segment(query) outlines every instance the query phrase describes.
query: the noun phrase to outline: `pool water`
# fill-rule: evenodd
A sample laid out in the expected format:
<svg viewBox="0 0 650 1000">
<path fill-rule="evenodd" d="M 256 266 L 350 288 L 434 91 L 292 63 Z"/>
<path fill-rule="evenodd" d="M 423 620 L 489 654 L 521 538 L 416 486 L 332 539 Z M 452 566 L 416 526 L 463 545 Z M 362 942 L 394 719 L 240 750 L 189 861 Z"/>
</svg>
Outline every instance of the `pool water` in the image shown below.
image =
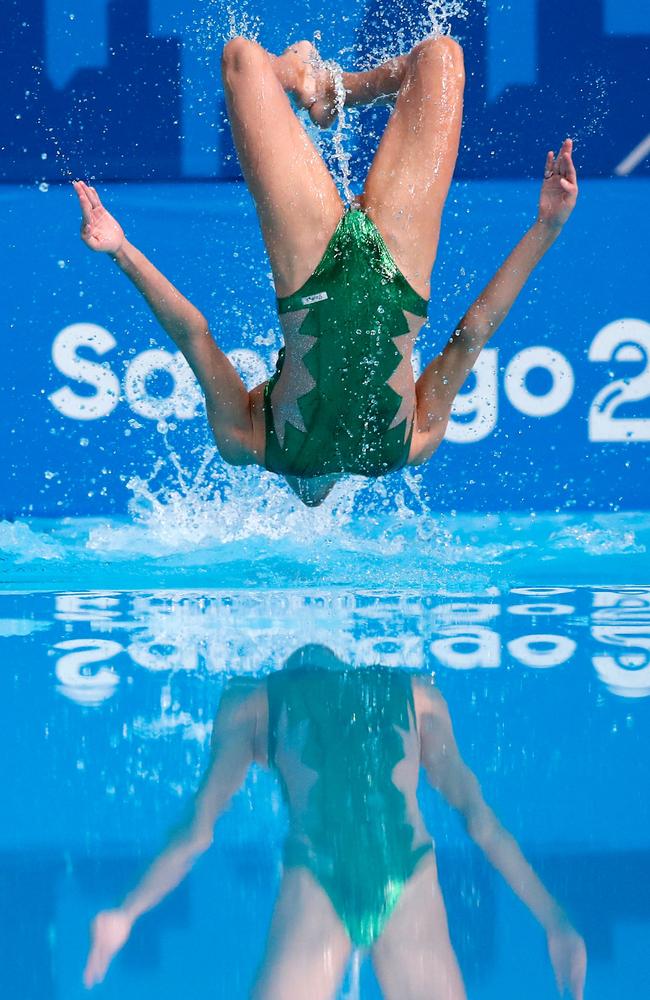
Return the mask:
<svg viewBox="0 0 650 1000">
<path fill-rule="evenodd" d="M 224 522 L 175 519 L 178 533 L 173 543 L 172 518 L 4 522 L 0 527 L 0 647 L 5 775 L 0 846 L 0 922 L 8 959 L 2 963 L 3 997 L 81 998 L 89 919 L 100 909 L 117 904 L 186 813 L 208 758 L 212 723 L 224 686 L 238 676 L 259 677 L 284 669 L 290 655 L 309 642 L 325 646 L 352 668 L 372 665 L 431 677 L 447 701 L 461 752 L 494 810 L 586 939 L 589 957 L 587 996 L 593 1000 L 646 995 L 650 986 L 650 835 L 647 769 L 650 747 L 650 519 L 647 514 L 418 517 L 414 514 L 362 524 L 326 508 L 301 535 L 297 513 L 291 538 L 264 534 L 264 515 L 228 543 Z M 255 766 L 216 829 L 214 844 L 178 889 L 136 925 L 131 939 L 96 992 L 99 997 L 247 997 L 261 958 L 279 879 L 286 816 L 279 784 L 274 776 Z M 452 937 L 470 997 L 480 1000 L 522 996 L 534 1000 L 556 996 L 542 930 L 469 839 L 453 810 L 422 780 L 419 802 L 435 844 Z M 380 997 L 369 961 L 347 975 L 340 996 Z"/>
<path fill-rule="evenodd" d="M 29 591 L 106 588 L 125 590 L 158 587 L 220 587 L 237 589 L 330 586 L 348 590 L 386 588 L 394 591 L 543 584 L 647 583 L 650 577 L 650 514 L 646 512 L 596 513 L 506 513 L 500 514 L 432 513 L 418 493 L 418 478 L 405 476 L 405 488 L 389 493 L 342 490 L 319 509 L 302 508 L 289 493 L 267 483 L 268 473 L 243 476 L 237 491 L 200 500 L 178 494 L 133 510 L 131 517 L 0 520 L 0 588 Z"/>
<path fill-rule="evenodd" d="M 349 4 L 337 5 L 231 5 L 111 4 L 99 19 L 86 4 L 26 3 L 14 41 L 30 58 L 9 61 L 9 97 L 20 111 L 6 140 L 5 208 L 8 292 L 3 298 L 6 351 L 0 501 L 0 751 L 5 762 L 0 828 L 0 1000 L 81 1000 L 91 918 L 120 902 L 190 811 L 209 762 L 216 714 L 234 690 L 262 690 L 271 675 L 285 681 L 299 650 L 339 664 L 341 692 L 372 673 L 376 695 L 321 752 L 337 751 L 345 775 L 356 773 L 347 730 L 360 734 L 356 772 L 366 792 L 355 798 L 346 787 L 340 816 L 328 811 L 332 846 L 359 828 L 353 844 L 382 843 L 400 822 L 395 797 L 380 796 L 373 766 L 386 734 L 362 730 L 368 718 L 382 720 L 382 688 L 425 684 L 445 698 L 461 753 L 491 807 L 587 942 L 589 1000 L 650 997 L 650 510 L 648 483 L 640 477 L 649 437 L 645 161 L 624 178 L 612 174 L 638 154 L 638 73 L 646 26 L 627 4 L 593 4 L 565 35 L 559 4 L 465 4 L 460 0 Z M 249 389 L 269 377 L 280 344 L 274 288 L 252 202 L 239 176 L 216 65 L 224 40 L 241 31 L 280 52 L 289 38 L 312 37 L 345 65 L 368 66 L 452 26 L 462 32 L 467 58 L 466 112 L 456 181 L 448 199 L 427 324 L 414 355 L 415 374 L 443 347 L 456 323 L 535 216 L 545 145 L 573 135 L 580 174 L 580 208 L 554 254 L 536 273 L 459 396 L 437 462 L 375 481 L 345 480 L 317 510 L 304 509 L 279 479 L 260 470 L 230 469 L 217 458 L 196 386 L 137 295 L 109 279 L 106 260 L 89 255 L 76 238 L 77 208 L 68 181 L 80 175 L 96 185 L 129 234 L 200 308 Z M 216 827 L 214 841 L 181 884 L 139 922 L 95 994 L 117 1000 L 242 1000 L 250 996 L 269 936 L 289 825 L 281 780 L 254 764 Z M 557 995 L 543 931 L 468 835 L 463 820 L 421 775 L 417 799 L 435 848 L 453 944 L 471 1000 L 549 1000 Z M 388 109 L 345 110 L 327 135 L 310 129 L 348 203 L 358 191 Z M 381 990 L 367 955 L 354 953 L 336 1000 L 380 1000 Z M 337 706 L 324 697 L 316 707 L 324 723 Z M 296 946 L 290 957 L 298 972 L 307 962 Z"/>
</svg>

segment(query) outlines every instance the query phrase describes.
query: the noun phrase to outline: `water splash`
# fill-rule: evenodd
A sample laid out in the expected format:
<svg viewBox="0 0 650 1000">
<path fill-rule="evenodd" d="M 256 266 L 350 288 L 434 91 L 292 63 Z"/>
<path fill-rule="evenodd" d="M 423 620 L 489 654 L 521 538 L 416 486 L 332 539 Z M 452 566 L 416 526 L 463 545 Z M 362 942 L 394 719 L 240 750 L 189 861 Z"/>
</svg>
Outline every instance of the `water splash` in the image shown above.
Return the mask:
<svg viewBox="0 0 650 1000">
<path fill-rule="evenodd" d="M 556 549 L 572 549 L 586 552 L 592 555 L 601 555 L 631 553 L 643 554 L 647 551 L 645 545 L 638 543 L 634 530 L 605 527 L 584 522 L 576 525 L 569 525 L 552 534 L 550 540 Z"/>
<path fill-rule="evenodd" d="M 447 35 L 451 33 L 452 22 L 456 19 L 460 20 L 468 18 L 469 12 L 464 0 L 431 0 L 427 7 L 427 17 L 429 21 L 429 37 L 437 37 L 441 35 Z M 423 19 L 422 26 L 427 23 Z"/>
<path fill-rule="evenodd" d="M 258 15 L 250 13 L 245 6 L 240 3 L 237 7 L 227 4 L 225 10 L 227 21 L 227 28 L 222 37 L 226 41 L 238 36 L 242 36 L 252 40 L 257 41 L 262 27 L 262 23 L 261 19 Z"/>
<path fill-rule="evenodd" d="M 331 76 L 333 81 L 335 96 L 336 125 L 332 138 L 333 153 L 330 159 L 331 165 L 341 187 L 347 206 L 353 202 L 354 196 L 351 187 L 351 153 L 345 146 L 346 134 L 351 128 L 345 108 L 346 96 L 346 91 L 343 81 L 343 69 L 336 61 L 330 60 L 324 64 Z"/>
<path fill-rule="evenodd" d="M 390 59 L 406 54 L 417 44 L 429 38 L 436 38 L 445 35 L 451 35 L 453 26 L 457 21 L 465 20 L 469 15 L 469 10 L 465 0 L 433 0 L 419 14 L 414 12 L 408 0 L 398 0 L 385 7 L 380 3 L 373 13 L 373 24 L 370 30 L 375 32 L 378 25 L 381 30 L 381 39 L 375 43 L 369 40 L 367 31 L 361 30 L 357 41 L 353 47 L 358 67 L 363 70 L 370 69 Z"/>
<path fill-rule="evenodd" d="M 592 515 L 463 514 L 435 512 L 420 475 L 410 469 L 378 481 L 352 477 L 339 483 L 320 508 L 305 508 L 280 478 L 258 468 L 231 468 L 220 461 L 214 448 L 198 448 L 185 465 L 177 454 L 166 430 L 168 457 L 157 461 L 148 476 L 132 476 L 127 485 L 131 494 L 128 518 L 84 518 L 0 524 L 0 589 L 136 589 L 157 587 L 224 588 L 352 588 L 362 590 L 498 587 L 560 581 L 647 582 L 646 552 L 650 543 L 650 517 L 646 514 Z"/>
<path fill-rule="evenodd" d="M 41 532 L 34 531 L 29 525 L 21 522 L 0 522 L 0 562 L 11 559 L 18 563 L 27 563 L 37 560 L 61 560 L 64 556 L 64 549 L 60 544 Z"/>
<path fill-rule="evenodd" d="M 393 510 L 397 523 L 407 523 L 413 515 L 403 489 L 390 493 L 384 485 L 375 490 L 371 481 L 353 477 L 338 484 L 324 504 L 314 509 L 303 506 L 280 478 L 259 468 L 233 468 L 218 460 L 216 448 L 206 448 L 195 471 L 185 468 L 167 440 L 171 469 L 165 460 L 160 459 L 148 477 L 133 476 L 126 484 L 132 495 L 129 507 L 132 523 L 116 528 L 110 527 L 93 529 L 89 536 L 89 546 L 98 550 L 124 543 L 133 553 L 133 545 L 142 553 L 161 554 L 254 541 L 285 545 L 287 552 L 316 552 L 324 541 L 346 550 L 368 544 L 368 551 L 394 552 L 402 548 L 399 540 L 385 535 L 374 541 L 358 530 L 355 515 L 362 506 L 366 517 Z M 413 491 L 410 498 L 415 507 L 421 507 L 423 498 Z"/>
<path fill-rule="evenodd" d="M 605 135 L 608 122 L 612 109 L 611 103 L 610 86 L 604 76 L 598 73 L 595 65 L 587 66 L 587 71 L 580 79 L 574 78 L 572 83 L 580 92 L 583 98 L 580 115 L 567 122 L 566 132 L 573 137 L 575 147 L 579 149 L 580 143 L 586 140 Z"/>
<path fill-rule="evenodd" d="M 334 84 L 336 117 L 333 132 L 324 132 L 313 124 L 306 113 L 300 113 L 303 123 L 334 176 L 347 205 L 352 204 L 355 198 L 352 188 L 354 180 L 351 169 L 352 151 L 359 132 L 358 111 L 345 108 L 346 93 L 343 81 L 343 69 L 338 60 L 350 55 L 359 69 L 368 69 L 408 51 L 417 43 L 428 38 L 451 34 L 452 22 L 468 17 L 468 11 L 463 0 L 432 0 L 424 11 L 417 16 L 408 3 L 391 4 L 390 16 L 384 15 L 381 5 L 376 17 L 386 19 L 387 30 L 381 44 L 369 47 L 360 41 L 339 51 L 336 58 L 322 60 L 319 55 L 315 59 L 315 71 L 326 69 L 331 75 Z M 225 42 L 236 36 L 241 36 L 258 42 L 263 25 L 259 17 L 249 12 L 245 5 L 236 8 L 223 0 L 215 0 L 208 13 L 198 20 L 195 36 L 196 44 L 208 52 L 214 52 Z M 313 43 L 316 48 L 322 41 L 321 30 L 313 32 Z M 395 30 L 389 25 L 397 18 L 400 26 Z M 287 45 L 296 40 L 288 35 L 285 41 Z"/>
<path fill-rule="evenodd" d="M 202 50 L 208 55 L 221 49 L 224 43 L 236 37 L 244 37 L 252 41 L 258 41 L 263 25 L 260 16 L 250 11 L 246 0 L 235 6 L 230 0 L 210 0 L 201 5 L 203 12 L 193 11 L 190 21 L 187 17 L 187 12 L 179 11 L 176 17 L 183 36 L 188 44 L 195 50 Z"/>
<path fill-rule="evenodd" d="M 525 515 L 466 515 L 462 518 L 434 512 L 421 475 L 410 468 L 392 477 L 376 480 L 350 477 L 340 482 L 320 508 L 305 508 L 280 478 L 259 468 L 235 469 L 219 461 L 215 448 L 205 448 L 195 471 L 183 466 L 167 439 L 172 469 L 161 458 L 148 478 L 134 477 L 129 481 L 131 525 L 94 529 L 88 537 L 89 548 L 104 550 L 125 544 L 126 551 L 153 554 L 198 552 L 218 548 L 244 558 L 264 553 L 327 573 L 338 561 L 347 573 L 355 560 L 361 564 L 385 566 L 390 574 L 398 570 L 415 580 L 433 559 L 436 567 L 448 570 L 460 566 L 489 567 L 508 564 L 541 552 L 551 558 L 571 548 L 591 557 L 646 553 L 632 515 L 624 515 L 616 522 L 606 516 L 596 516 L 588 522 L 578 516 L 537 517 L 532 519 Z"/>
</svg>

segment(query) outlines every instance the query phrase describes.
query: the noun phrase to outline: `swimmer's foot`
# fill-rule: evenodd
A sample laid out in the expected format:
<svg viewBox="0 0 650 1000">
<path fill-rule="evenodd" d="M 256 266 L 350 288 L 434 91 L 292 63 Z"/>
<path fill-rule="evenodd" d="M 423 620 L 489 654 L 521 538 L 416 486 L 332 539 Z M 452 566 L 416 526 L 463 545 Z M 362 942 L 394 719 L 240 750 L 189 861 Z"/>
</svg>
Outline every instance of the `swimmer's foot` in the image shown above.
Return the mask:
<svg viewBox="0 0 650 1000">
<path fill-rule="evenodd" d="M 301 41 L 289 47 L 277 60 L 278 76 L 285 89 L 295 100 L 299 108 L 308 110 L 311 120 L 321 128 L 329 128 L 337 116 L 336 101 L 336 91 L 332 73 L 327 64 L 323 61 L 314 45 L 307 41 Z"/>
</svg>

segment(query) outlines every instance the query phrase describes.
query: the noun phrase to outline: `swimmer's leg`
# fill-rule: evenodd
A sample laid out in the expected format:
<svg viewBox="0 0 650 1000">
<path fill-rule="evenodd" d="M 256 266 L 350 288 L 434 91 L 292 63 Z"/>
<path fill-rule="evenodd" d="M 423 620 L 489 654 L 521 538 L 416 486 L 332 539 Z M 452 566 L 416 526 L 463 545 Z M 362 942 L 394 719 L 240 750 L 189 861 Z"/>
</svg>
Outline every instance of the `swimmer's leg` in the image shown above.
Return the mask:
<svg viewBox="0 0 650 1000">
<path fill-rule="evenodd" d="M 333 1000 L 341 984 L 351 951 L 350 941 L 327 895 L 305 868 L 291 868 L 285 872 L 271 922 L 266 951 L 252 994 L 252 1000 Z"/>
<path fill-rule="evenodd" d="M 287 93 L 300 93 L 309 70 L 310 54 L 314 51 L 308 43 L 299 43 L 280 57 L 272 56 L 254 41 L 236 37 L 225 45 L 222 62 L 224 85 L 232 132 L 244 175 L 255 202 L 275 281 L 277 294 L 281 297 L 294 293 L 310 276 L 320 260 L 336 226 L 343 214 L 343 205 L 328 169 L 293 111 Z"/>
<path fill-rule="evenodd" d="M 362 199 L 362 205 L 381 232 L 399 267 L 412 285 L 424 297 L 428 299 L 430 276 L 437 253 L 442 213 L 451 182 L 458 152 L 462 120 L 464 81 L 464 66 L 462 48 L 448 36 L 424 41 L 416 46 L 409 55 L 396 103 L 368 175 Z"/>
<path fill-rule="evenodd" d="M 445 906 L 437 878 L 435 860 L 430 854 L 419 865 L 406 886 L 397 906 L 372 952 L 372 962 L 385 1000 L 467 1000 L 461 975 L 449 936 Z"/>
</svg>

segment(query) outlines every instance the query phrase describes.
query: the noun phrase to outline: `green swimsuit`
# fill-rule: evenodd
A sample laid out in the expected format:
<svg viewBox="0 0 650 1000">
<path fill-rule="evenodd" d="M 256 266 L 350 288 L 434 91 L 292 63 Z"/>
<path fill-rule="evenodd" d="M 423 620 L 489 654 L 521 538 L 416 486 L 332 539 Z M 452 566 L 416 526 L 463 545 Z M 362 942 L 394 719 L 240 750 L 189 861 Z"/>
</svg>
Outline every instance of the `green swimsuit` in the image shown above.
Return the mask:
<svg viewBox="0 0 650 1000">
<path fill-rule="evenodd" d="M 280 351 L 275 373 L 266 387 L 264 401 L 266 427 L 266 467 L 274 472 L 303 478 L 341 472 L 375 477 L 403 466 L 408 459 L 412 434 L 413 412 L 405 413 L 403 397 L 388 384 L 406 357 L 398 347 L 399 338 L 410 335 L 410 328 L 404 311 L 426 319 L 428 302 L 414 291 L 397 267 L 378 229 L 364 212 L 355 208 L 344 214 L 315 272 L 295 294 L 278 300 L 278 314 L 303 313 L 297 317 L 298 355 L 304 366 L 293 408 L 295 415 L 278 431 L 270 401 L 285 363 L 285 348 Z"/>
<path fill-rule="evenodd" d="M 267 679 L 268 715 L 268 761 L 279 773 L 291 816 L 290 829 L 284 852 L 284 867 L 307 867 L 329 897 L 354 946 L 368 949 L 378 939 L 419 861 L 433 849 L 424 827 L 416 832 L 409 816 L 405 794 L 393 781 L 395 766 L 406 759 L 406 740 L 417 740 L 411 677 L 398 671 L 380 668 L 337 670 L 299 667 L 274 674 Z M 415 796 L 419 767 L 419 744 L 410 757 L 409 795 Z M 292 810 L 293 800 L 302 804 Z"/>
</svg>

